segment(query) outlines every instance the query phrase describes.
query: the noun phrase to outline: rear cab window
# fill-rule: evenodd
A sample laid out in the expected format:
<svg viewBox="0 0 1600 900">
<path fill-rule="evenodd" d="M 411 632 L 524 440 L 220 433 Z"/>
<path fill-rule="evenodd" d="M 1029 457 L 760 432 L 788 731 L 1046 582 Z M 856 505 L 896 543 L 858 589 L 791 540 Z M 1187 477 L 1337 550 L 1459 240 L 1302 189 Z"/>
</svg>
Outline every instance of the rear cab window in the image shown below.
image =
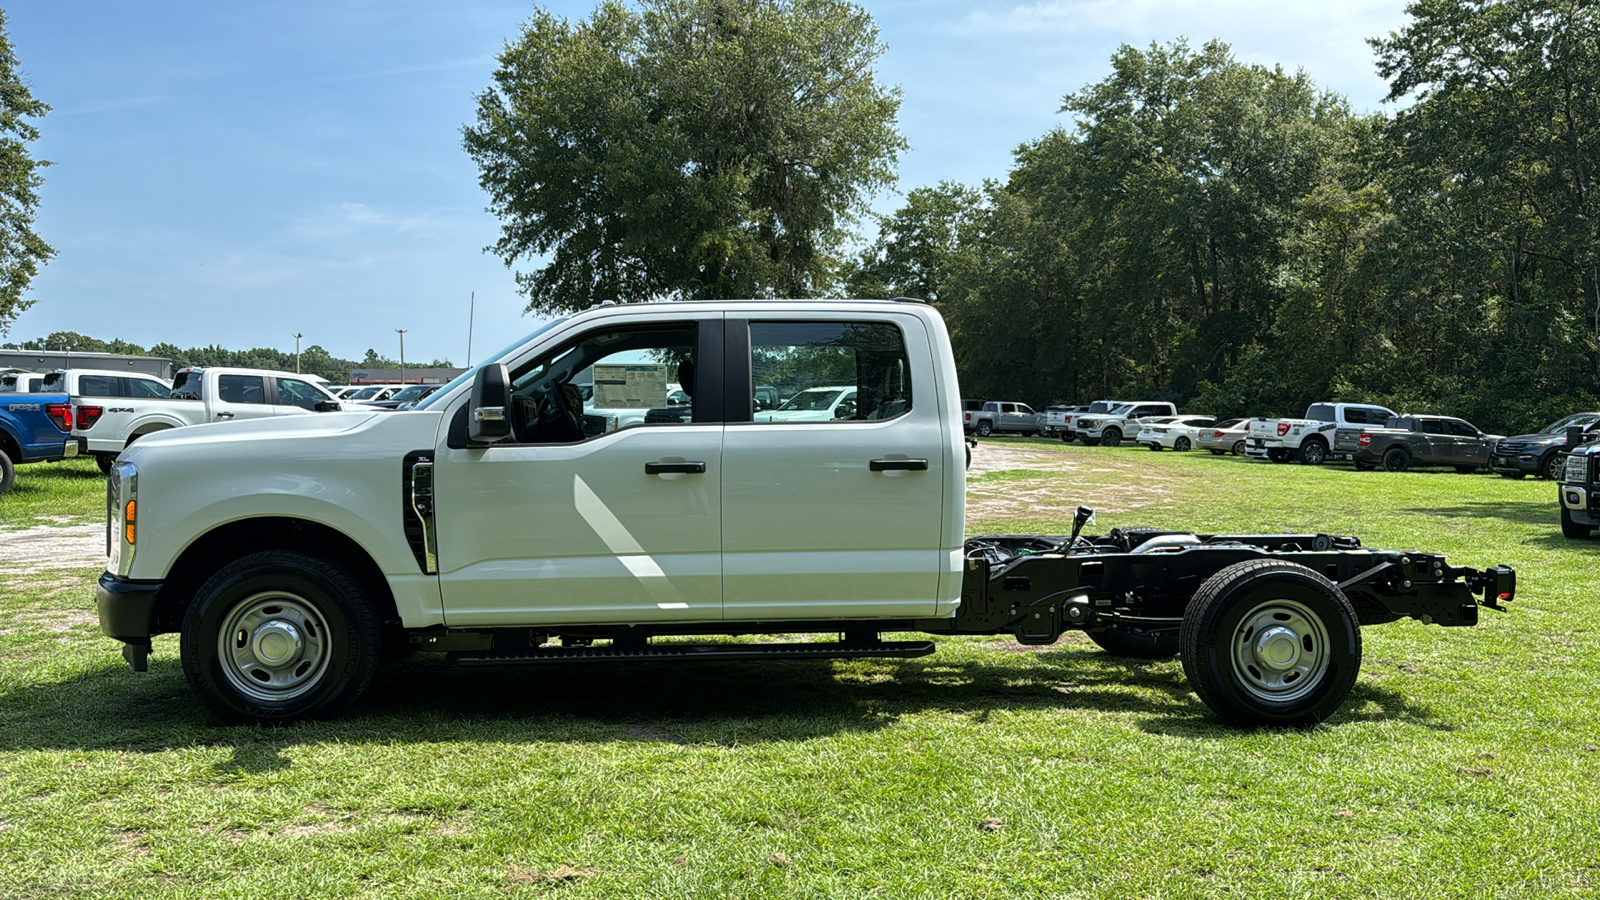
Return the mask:
<svg viewBox="0 0 1600 900">
<path fill-rule="evenodd" d="M 775 385 L 787 400 L 775 408 L 754 414 L 756 424 L 791 424 L 882 421 L 903 415 L 913 407 L 913 387 L 905 339 L 900 327 L 890 322 L 807 321 L 752 321 L 749 325 L 752 377 L 756 383 Z M 1017 405 L 1003 404 L 1007 412 Z"/>
</svg>

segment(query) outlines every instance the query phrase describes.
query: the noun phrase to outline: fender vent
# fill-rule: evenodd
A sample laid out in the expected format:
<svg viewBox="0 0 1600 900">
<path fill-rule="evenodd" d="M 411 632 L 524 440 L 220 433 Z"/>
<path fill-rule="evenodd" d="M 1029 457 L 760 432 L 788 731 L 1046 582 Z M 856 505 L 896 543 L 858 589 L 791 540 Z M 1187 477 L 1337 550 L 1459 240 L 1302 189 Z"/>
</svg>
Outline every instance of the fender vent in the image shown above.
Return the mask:
<svg viewBox="0 0 1600 900">
<path fill-rule="evenodd" d="M 423 574 L 434 574 L 437 570 L 437 546 L 434 528 L 433 451 L 412 451 L 403 458 L 401 476 L 401 505 L 405 537 Z"/>
</svg>

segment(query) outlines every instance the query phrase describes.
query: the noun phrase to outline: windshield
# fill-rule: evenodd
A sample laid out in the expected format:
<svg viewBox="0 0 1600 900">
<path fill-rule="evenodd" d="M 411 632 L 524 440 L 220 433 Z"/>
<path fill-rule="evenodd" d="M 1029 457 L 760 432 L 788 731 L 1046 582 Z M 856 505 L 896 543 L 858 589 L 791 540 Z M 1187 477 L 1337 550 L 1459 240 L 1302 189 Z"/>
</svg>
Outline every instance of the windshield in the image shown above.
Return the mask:
<svg viewBox="0 0 1600 900">
<path fill-rule="evenodd" d="M 1130 404 L 1118 405 L 1109 411 L 1109 414 L 1113 416 L 1125 416 L 1133 410 L 1136 404 Z"/>
<path fill-rule="evenodd" d="M 805 390 L 781 406 L 779 410 L 806 410 L 811 411 L 829 409 L 840 395 L 843 389 L 835 388 Z"/>
<path fill-rule="evenodd" d="M 405 388 L 392 395 L 389 399 L 402 402 L 409 401 L 413 401 L 421 398 L 432 385 L 413 385 Z"/>
<path fill-rule="evenodd" d="M 1567 427 L 1577 426 L 1586 428 L 1600 419 L 1600 415 L 1592 413 L 1584 413 L 1568 416 L 1547 426 L 1539 433 L 1550 434 L 1564 434 Z"/>
<path fill-rule="evenodd" d="M 357 400 L 365 400 L 373 397 L 384 389 L 380 386 L 374 386 L 360 389 L 349 395 L 348 399 Z"/>
<path fill-rule="evenodd" d="M 478 368 L 470 368 L 417 403 L 412 409 L 427 409 L 441 402 L 458 387 L 472 382 Z M 513 343 L 490 355 L 487 363 L 503 362 L 505 358 L 534 339 L 566 321 L 564 317 L 551 320 Z"/>
</svg>

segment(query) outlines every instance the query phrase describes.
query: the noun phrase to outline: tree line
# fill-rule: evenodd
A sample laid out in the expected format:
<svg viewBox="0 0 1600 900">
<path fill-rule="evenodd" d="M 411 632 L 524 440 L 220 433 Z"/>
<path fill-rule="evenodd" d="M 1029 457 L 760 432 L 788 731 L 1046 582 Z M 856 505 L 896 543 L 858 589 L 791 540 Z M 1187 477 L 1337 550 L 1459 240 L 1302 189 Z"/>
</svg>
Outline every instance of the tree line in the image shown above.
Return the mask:
<svg viewBox="0 0 1600 900">
<path fill-rule="evenodd" d="M 2 349 L 46 351 L 99 352 L 170 359 L 174 370 L 192 366 L 234 367 L 296 372 L 296 353 L 273 348 L 256 348 L 245 350 L 232 350 L 216 345 L 183 349 L 165 341 L 148 348 L 118 339 L 107 341 L 64 330 L 38 339 L 0 345 Z M 358 361 L 336 357 L 320 345 L 312 344 L 299 353 L 298 371 L 319 376 L 333 383 L 347 383 L 351 371 L 363 369 L 400 369 L 399 362 L 368 349 L 363 359 Z M 452 367 L 449 359 L 437 359 L 425 363 L 413 359 L 406 364 L 412 368 Z"/>
<path fill-rule="evenodd" d="M 938 304 L 950 324 L 966 395 L 1075 403 L 1114 397 L 1169 399 L 1215 415 L 1295 415 L 1317 400 L 1375 401 L 1399 409 L 1460 415 L 1490 430 L 1514 434 L 1571 412 L 1600 408 L 1600 325 L 1600 42 L 1600 7 L 1588 2 L 1420 0 L 1402 30 L 1371 42 L 1392 101 L 1412 101 L 1396 114 L 1355 115 L 1344 98 L 1318 88 L 1307 74 L 1240 63 L 1220 41 L 1194 49 L 1184 42 L 1117 50 L 1108 77 L 1063 98 L 1074 123 L 1021 146 L 1008 176 L 975 189 L 950 183 L 912 191 L 846 275 L 852 294 L 921 296 Z"/>
</svg>

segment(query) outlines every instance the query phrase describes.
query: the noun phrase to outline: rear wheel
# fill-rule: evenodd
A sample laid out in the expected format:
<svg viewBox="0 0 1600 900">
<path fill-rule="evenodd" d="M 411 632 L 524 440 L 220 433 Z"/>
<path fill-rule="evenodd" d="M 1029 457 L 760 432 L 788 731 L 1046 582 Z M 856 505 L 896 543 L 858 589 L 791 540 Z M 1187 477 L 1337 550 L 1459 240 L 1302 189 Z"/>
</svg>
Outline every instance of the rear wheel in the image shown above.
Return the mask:
<svg viewBox="0 0 1600 900">
<path fill-rule="evenodd" d="M 1075 437 L 1071 433 L 1063 432 L 1059 436 L 1061 441 L 1065 443 L 1071 443 Z"/>
<path fill-rule="evenodd" d="M 1283 448 L 1272 448 L 1268 450 L 1268 458 L 1275 463 L 1286 463 L 1292 460 L 1293 455 L 1293 451 Z"/>
<path fill-rule="evenodd" d="M 1179 637 L 1177 633 L 1150 635 L 1112 628 L 1104 630 L 1087 632 L 1089 638 L 1110 655 L 1138 659 L 1166 659 L 1177 655 L 1179 651 Z"/>
<path fill-rule="evenodd" d="M 1153 442 L 1147 445 L 1150 450 L 1158 452 L 1162 450 L 1162 446 L 1158 443 Z"/>
<path fill-rule="evenodd" d="M 354 703 L 370 681 L 380 658 L 381 630 L 364 588 L 344 568 L 319 557 L 295 551 L 266 551 L 249 555 L 223 567 L 200 588 L 184 617 L 181 635 L 181 656 L 186 678 L 203 703 L 227 720 L 278 722 L 338 715 Z"/>
<path fill-rule="evenodd" d="M 1102 444 L 1109 447 L 1115 447 L 1120 444 L 1122 437 L 1122 433 L 1118 428 L 1112 427 L 1104 430 L 1101 440 Z"/>
<path fill-rule="evenodd" d="M 982 437 L 987 437 L 991 435 L 992 431 L 992 424 L 987 420 L 981 420 L 976 427 L 976 433 Z"/>
<path fill-rule="evenodd" d="M 1408 451 L 1399 447 L 1394 447 L 1385 452 L 1382 458 L 1382 464 L 1384 469 L 1389 472 L 1405 472 L 1411 464 L 1411 457 Z"/>
<path fill-rule="evenodd" d="M 1213 455 L 1221 456 L 1225 455 L 1226 451 L 1215 449 L 1211 449 L 1209 452 Z"/>
<path fill-rule="evenodd" d="M 1099 439 L 1095 438 L 1082 437 L 1080 440 L 1083 445 L 1088 446 L 1097 446 L 1101 443 Z"/>
<path fill-rule="evenodd" d="M 98 455 L 94 458 L 101 473 L 108 476 L 115 462 L 115 456 Z"/>
<path fill-rule="evenodd" d="M 1351 604 L 1335 584 L 1305 566 L 1278 560 L 1252 560 L 1231 565 L 1209 578 L 1191 600 L 1182 623 L 1180 648 L 1185 674 L 1199 698 L 1225 722 L 1243 726 L 1290 726 L 1314 724 L 1331 716 L 1342 703 L 1357 678 L 1362 652 L 1358 621 Z"/>
<path fill-rule="evenodd" d="M 1231 449 L 1232 454 L 1236 456 L 1241 456 L 1245 455 L 1246 444 L 1244 440 L 1240 440 L 1235 442 Z"/>
<path fill-rule="evenodd" d="M 1500 472 L 1498 473 L 1502 478 L 1513 479 L 1522 479 L 1526 477 L 1526 473 L 1518 472 Z"/>
<path fill-rule="evenodd" d="M 1175 440 L 1174 449 L 1181 452 L 1190 450 L 1192 446 L 1190 439 L 1185 436 L 1180 436 Z"/>
<path fill-rule="evenodd" d="M 1560 511 L 1561 530 L 1564 536 L 1568 538 L 1579 539 L 1588 538 L 1594 530 L 1594 526 L 1580 523 L 1574 520 L 1569 509 L 1563 506 Z"/>
<path fill-rule="evenodd" d="M 1475 474 L 1479 468 L 1475 466 L 1456 466 L 1456 471 L 1461 474 Z"/>
</svg>

